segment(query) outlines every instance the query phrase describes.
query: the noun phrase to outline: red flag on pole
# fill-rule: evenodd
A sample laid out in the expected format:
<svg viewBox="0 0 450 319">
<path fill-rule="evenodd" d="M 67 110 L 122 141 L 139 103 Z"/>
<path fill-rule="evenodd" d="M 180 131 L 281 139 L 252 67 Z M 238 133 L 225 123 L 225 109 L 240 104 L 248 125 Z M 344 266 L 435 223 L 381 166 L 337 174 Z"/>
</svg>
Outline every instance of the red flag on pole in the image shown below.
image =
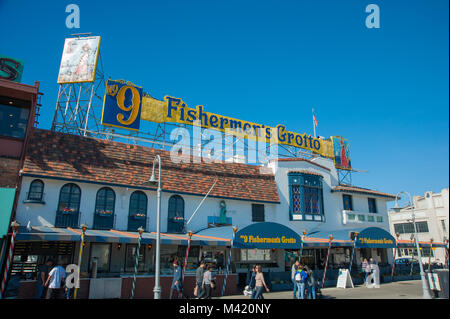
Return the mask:
<svg viewBox="0 0 450 319">
<path fill-rule="evenodd" d="M 315 126 L 318 126 L 318 123 L 314 113 L 314 108 L 313 110 L 313 120 L 315 124 Z"/>
</svg>

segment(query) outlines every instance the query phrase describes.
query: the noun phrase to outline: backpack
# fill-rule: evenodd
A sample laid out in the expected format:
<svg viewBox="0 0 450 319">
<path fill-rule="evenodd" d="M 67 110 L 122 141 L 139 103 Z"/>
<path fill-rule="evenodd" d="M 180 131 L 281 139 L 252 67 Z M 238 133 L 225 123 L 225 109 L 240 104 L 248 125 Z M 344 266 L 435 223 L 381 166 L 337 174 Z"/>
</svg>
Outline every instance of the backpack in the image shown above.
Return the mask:
<svg viewBox="0 0 450 319">
<path fill-rule="evenodd" d="M 304 283 L 306 278 L 307 278 L 307 276 L 306 272 L 302 270 L 303 271 L 297 271 L 295 275 L 295 279 L 297 282 Z"/>
</svg>

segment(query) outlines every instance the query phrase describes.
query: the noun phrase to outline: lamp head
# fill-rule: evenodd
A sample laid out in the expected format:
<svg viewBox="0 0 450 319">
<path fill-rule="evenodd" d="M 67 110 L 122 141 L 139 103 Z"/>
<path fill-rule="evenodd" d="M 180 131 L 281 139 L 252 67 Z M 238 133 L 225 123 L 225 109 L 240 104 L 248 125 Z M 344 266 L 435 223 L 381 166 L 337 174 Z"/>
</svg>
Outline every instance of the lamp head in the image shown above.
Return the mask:
<svg viewBox="0 0 450 319">
<path fill-rule="evenodd" d="M 82 231 L 85 232 L 86 232 L 86 231 L 88 227 L 86 224 L 82 224 L 81 227 Z"/>
<path fill-rule="evenodd" d="M 156 183 L 157 182 L 154 172 L 152 172 L 152 174 L 149 180 L 150 183 Z"/>
<path fill-rule="evenodd" d="M 306 230 L 303 230 L 303 236 L 305 236 L 307 232 Z"/>
<path fill-rule="evenodd" d="M 21 224 L 16 221 L 12 221 L 10 226 L 15 230 L 13 231 L 17 231 L 19 229 L 20 225 Z"/>
<path fill-rule="evenodd" d="M 398 201 L 399 197 L 396 197 L 395 202 L 394 208 L 398 209 L 399 208 Z"/>
<path fill-rule="evenodd" d="M 332 241 L 334 237 L 330 234 L 329 237 L 330 241 Z"/>
<path fill-rule="evenodd" d="M 142 234 L 144 231 L 145 230 L 141 227 L 139 227 L 138 230 L 139 235 L 143 235 Z"/>
<path fill-rule="evenodd" d="M 188 233 L 189 237 L 192 237 L 193 233 L 193 232 L 191 229 Z"/>
<path fill-rule="evenodd" d="M 235 225 L 233 228 L 234 233 L 236 233 L 238 229 L 237 225 L 236 227 Z"/>
</svg>

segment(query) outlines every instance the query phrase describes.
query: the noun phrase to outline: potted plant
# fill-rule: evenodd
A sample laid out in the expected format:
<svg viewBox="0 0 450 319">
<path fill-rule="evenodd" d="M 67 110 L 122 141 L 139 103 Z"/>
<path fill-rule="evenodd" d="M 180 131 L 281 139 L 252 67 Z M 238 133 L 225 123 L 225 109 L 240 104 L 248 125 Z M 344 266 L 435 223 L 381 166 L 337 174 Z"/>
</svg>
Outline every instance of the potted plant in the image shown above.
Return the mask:
<svg viewBox="0 0 450 319">
<path fill-rule="evenodd" d="M 99 216 L 103 216 L 107 217 L 112 215 L 113 213 L 112 211 L 108 210 L 99 210 L 98 214 Z"/>
<path fill-rule="evenodd" d="M 136 213 L 133 215 L 134 219 L 136 219 L 141 220 L 146 218 L 146 214 L 142 213 Z"/>
<path fill-rule="evenodd" d="M 74 209 L 67 207 L 62 210 L 62 214 L 67 215 L 71 215 L 75 213 L 76 211 Z"/>
</svg>

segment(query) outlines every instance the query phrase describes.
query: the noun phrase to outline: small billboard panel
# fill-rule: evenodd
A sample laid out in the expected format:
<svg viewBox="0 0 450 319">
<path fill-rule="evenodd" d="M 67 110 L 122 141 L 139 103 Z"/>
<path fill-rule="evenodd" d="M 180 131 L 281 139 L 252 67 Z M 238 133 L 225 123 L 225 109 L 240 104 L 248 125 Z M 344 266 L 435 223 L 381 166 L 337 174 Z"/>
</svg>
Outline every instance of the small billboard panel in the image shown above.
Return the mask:
<svg viewBox="0 0 450 319">
<path fill-rule="evenodd" d="M 337 136 L 333 136 L 335 137 L 331 137 L 333 146 L 334 158 L 335 167 L 339 169 L 347 170 L 351 170 L 351 163 L 348 140 L 343 138 L 344 137 Z"/>
<path fill-rule="evenodd" d="M 65 41 L 59 72 L 58 79 L 58 84 L 69 83 L 94 82 L 97 63 L 99 52 L 100 40 L 100 36 L 96 36 L 92 37 L 68 38 Z"/>
</svg>

